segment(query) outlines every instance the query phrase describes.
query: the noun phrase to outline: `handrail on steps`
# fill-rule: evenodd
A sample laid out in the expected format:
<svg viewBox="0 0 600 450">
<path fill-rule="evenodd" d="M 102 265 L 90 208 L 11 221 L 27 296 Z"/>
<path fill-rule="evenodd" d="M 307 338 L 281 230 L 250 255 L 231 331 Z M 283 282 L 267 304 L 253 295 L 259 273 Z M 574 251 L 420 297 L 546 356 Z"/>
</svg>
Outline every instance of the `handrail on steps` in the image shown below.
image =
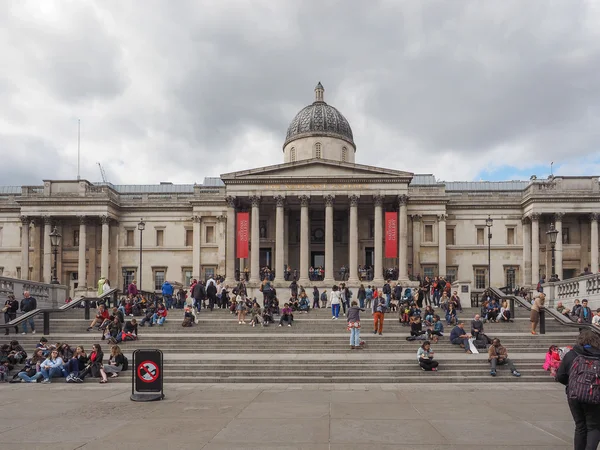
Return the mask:
<svg viewBox="0 0 600 450">
<path fill-rule="evenodd" d="M 599 334 L 600 334 L 600 326 L 591 324 L 574 322 L 554 308 L 544 307 L 540 312 L 540 334 L 545 334 L 545 313 L 547 313 L 564 326 L 572 328 L 577 328 L 578 330 L 587 329 Z M 516 316 L 515 302 L 516 303 L 530 311 L 531 311 L 531 304 L 523 297 L 510 294 L 506 294 L 498 288 L 489 288 L 488 290 L 490 291 L 501 300 L 508 300 L 510 304 L 510 308 L 513 318 Z"/>
<path fill-rule="evenodd" d="M 105 300 L 111 298 L 116 299 L 116 296 L 119 290 L 117 288 L 113 288 L 97 297 L 83 297 L 76 299 L 57 308 L 38 308 L 23 314 L 8 323 L 0 324 L 0 329 L 9 329 L 17 326 L 27 320 L 40 314 L 43 314 L 43 334 L 50 334 L 50 314 L 64 312 L 74 308 L 83 302 L 85 305 L 85 319 L 90 320 L 90 302 L 93 301 Z"/>
</svg>

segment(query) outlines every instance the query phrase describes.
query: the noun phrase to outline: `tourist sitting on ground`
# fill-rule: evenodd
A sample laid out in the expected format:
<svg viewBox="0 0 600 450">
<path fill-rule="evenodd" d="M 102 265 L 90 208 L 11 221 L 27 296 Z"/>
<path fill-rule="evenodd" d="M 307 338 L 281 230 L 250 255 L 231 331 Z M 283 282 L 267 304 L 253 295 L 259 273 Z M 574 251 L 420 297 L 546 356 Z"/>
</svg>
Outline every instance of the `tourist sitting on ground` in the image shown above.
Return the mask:
<svg viewBox="0 0 600 450">
<path fill-rule="evenodd" d="M 447 311 L 449 306 L 450 300 L 450 299 L 445 291 L 444 291 L 441 296 L 439 305 L 443 311 Z"/>
<path fill-rule="evenodd" d="M 410 318 L 410 329 L 411 327 L 410 335 L 415 337 L 420 336 L 424 333 L 422 329 L 422 324 L 420 316 L 414 316 Z"/>
<path fill-rule="evenodd" d="M 104 305 L 100 305 L 98 308 L 95 318 L 92 321 L 90 325 L 87 329 L 87 331 L 91 331 L 95 326 L 101 327 L 104 323 L 104 322 L 109 320 L 109 313 L 106 309 Z"/>
<path fill-rule="evenodd" d="M 511 359 L 508 358 L 508 353 L 505 347 L 501 345 L 499 338 L 494 338 L 492 344 L 488 350 L 488 359 L 490 363 L 491 367 L 490 376 L 496 376 L 496 369 L 498 365 L 507 365 L 513 376 L 520 377 L 520 374 L 515 367 Z"/>
<path fill-rule="evenodd" d="M 413 302 L 411 305 L 409 314 L 411 318 L 412 317 L 421 316 L 421 310 L 416 303 Z"/>
<path fill-rule="evenodd" d="M 407 301 L 404 301 L 400 308 L 399 320 L 402 325 L 405 326 L 409 326 L 410 316 L 410 307 Z"/>
<path fill-rule="evenodd" d="M 455 308 L 460 312 L 462 313 L 463 311 L 461 303 L 460 298 L 458 295 L 457 291 L 454 291 L 450 299 L 450 302 L 454 304 Z"/>
<path fill-rule="evenodd" d="M 41 337 L 40 340 L 36 346 L 36 350 L 42 350 L 44 357 L 48 356 L 50 352 L 50 348 L 49 348 L 47 339 L 45 337 Z"/>
<path fill-rule="evenodd" d="M 74 354 L 72 358 L 67 361 L 65 359 L 65 364 L 66 382 L 70 383 L 77 382 L 83 382 L 79 377 L 79 373 L 84 370 L 88 362 L 88 357 L 82 346 L 77 346 Z"/>
<path fill-rule="evenodd" d="M 364 312 L 365 309 L 359 307 L 357 301 L 352 301 L 347 316 L 347 330 L 351 332 L 350 339 L 350 345 L 351 349 L 360 349 L 360 311 Z"/>
<path fill-rule="evenodd" d="M 309 308 L 310 306 L 309 301 L 306 295 L 304 295 L 300 297 L 299 305 L 298 306 L 298 310 L 301 312 L 307 313 L 309 312 Z"/>
<path fill-rule="evenodd" d="M 122 331 L 117 335 L 113 343 L 117 343 L 137 340 L 138 336 L 138 324 L 135 318 L 125 323 Z"/>
<path fill-rule="evenodd" d="M 498 320 L 502 322 L 512 322 L 511 316 L 512 317 L 511 311 L 508 305 L 508 304 L 507 300 L 503 301 L 501 306 L 500 313 L 497 317 L 497 321 Z"/>
<path fill-rule="evenodd" d="M 265 327 L 269 325 L 269 323 L 274 323 L 272 308 L 272 306 L 267 307 L 263 308 L 262 317 L 262 325 Z"/>
<path fill-rule="evenodd" d="M 246 324 L 245 320 L 247 311 L 247 307 L 245 294 L 242 293 L 237 296 L 236 303 L 237 316 L 238 320 L 238 324 Z"/>
<path fill-rule="evenodd" d="M 111 349 L 111 354 L 109 358 L 108 363 L 101 366 L 99 370 L 101 378 L 102 379 L 98 382 L 102 384 L 107 383 L 107 374 L 110 373 L 112 378 L 116 378 L 123 369 L 125 362 L 125 358 L 119 346 L 115 344 Z"/>
<path fill-rule="evenodd" d="M 583 299 L 582 301 L 582 305 L 579 311 L 577 323 L 587 324 L 591 324 L 592 322 L 592 316 L 593 314 L 591 309 L 589 308 L 587 299 Z"/>
<path fill-rule="evenodd" d="M 258 324 L 262 324 L 262 311 L 257 301 L 254 301 L 250 310 L 251 315 L 251 319 L 250 324 L 254 327 Z"/>
<path fill-rule="evenodd" d="M 144 313 L 142 320 L 140 324 L 143 327 L 147 322 L 150 327 L 153 326 L 154 309 L 153 306 L 149 306 Z"/>
<path fill-rule="evenodd" d="M 433 340 L 434 343 L 438 343 L 439 337 L 443 336 L 444 328 L 439 316 L 435 314 L 433 321 L 432 326 L 427 329 L 427 335 L 429 340 Z"/>
<path fill-rule="evenodd" d="M 488 311 L 488 307 L 489 301 L 487 300 L 483 300 L 480 309 L 480 316 L 484 322 L 484 324 L 487 320 Z"/>
<path fill-rule="evenodd" d="M 117 316 L 113 318 L 113 319 L 106 328 L 105 332 L 103 334 L 101 339 L 103 340 L 107 339 L 111 340 L 115 340 L 118 335 L 122 333 L 122 325 Z"/>
<path fill-rule="evenodd" d="M 544 370 L 550 371 L 550 375 L 554 378 L 559 367 L 561 362 L 560 354 L 557 345 L 551 345 L 546 355 L 544 364 L 543 365 Z"/>
<path fill-rule="evenodd" d="M 168 311 L 166 307 L 161 303 L 159 303 L 158 307 L 153 316 L 152 323 L 161 326 L 163 325 L 165 321 L 168 314 Z"/>
<path fill-rule="evenodd" d="M 290 327 L 292 326 L 293 318 L 293 314 L 292 309 L 288 303 L 285 303 L 283 309 L 282 307 L 279 325 L 280 327 L 284 324 L 287 324 L 289 328 Z"/>
<path fill-rule="evenodd" d="M 10 370 L 9 366 L 9 362 L 6 360 L 2 360 L 4 361 L 0 361 L 0 382 L 8 382 L 8 378 Z"/>
<path fill-rule="evenodd" d="M 595 388 L 588 388 L 590 379 L 597 377 L 598 363 L 600 356 L 600 335 L 590 330 L 583 330 L 577 338 L 577 344 L 564 356 L 556 376 L 556 381 L 566 386 L 566 390 L 568 405 L 575 423 L 574 448 L 585 450 L 597 449 L 600 442 L 600 403 L 598 398 L 600 393 L 597 383 Z"/>
<path fill-rule="evenodd" d="M 473 339 L 477 340 L 480 333 L 483 333 L 484 329 L 484 325 L 482 320 L 481 319 L 479 314 L 477 314 L 471 322 L 471 335 L 475 338 Z"/>
<path fill-rule="evenodd" d="M 59 350 L 53 349 L 50 354 L 40 365 L 40 369 L 43 378 L 42 383 L 51 383 L 51 378 L 58 377 L 62 377 L 67 375 L 64 369 L 64 363 L 63 359 L 59 355 Z"/>
<path fill-rule="evenodd" d="M 27 358 L 27 353 L 17 340 L 11 340 L 8 346 L 8 352 L 7 359 L 9 360 L 10 364 L 15 365 L 23 363 Z"/>
<path fill-rule="evenodd" d="M 457 315 L 457 311 L 453 303 L 449 303 L 448 308 L 446 312 L 446 319 L 447 325 L 453 325 L 458 323 L 459 319 Z"/>
<path fill-rule="evenodd" d="M 458 345 L 465 350 L 466 353 L 470 354 L 472 353 L 470 349 L 469 340 L 471 335 L 465 332 L 463 322 L 459 322 L 451 331 L 449 339 L 453 345 Z"/>
<path fill-rule="evenodd" d="M 230 303 L 229 308 L 230 314 L 236 314 L 237 308 L 237 304 L 236 297 L 233 297 Z"/>
<path fill-rule="evenodd" d="M 557 311 L 565 316 L 570 318 L 570 316 L 571 310 L 565 307 L 561 301 L 560 300 L 557 304 L 556 309 Z"/>
<path fill-rule="evenodd" d="M 493 298 L 489 303 L 487 307 L 487 319 L 491 322 L 497 322 L 497 316 L 499 315 L 500 311 L 500 306 L 495 298 Z"/>
<path fill-rule="evenodd" d="M 73 357 L 76 351 L 72 349 L 68 343 L 61 343 L 63 344 L 57 343 L 56 347 L 59 352 L 59 355 L 63 360 L 66 366 L 68 363 Z"/>
<path fill-rule="evenodd" d="M 431 326 L 433 319 L 435 315 L 435 311 L 431 305 L 427 305 L 423 313 L 424 315 L 424 325 L 427 326 Z"/>
<path fill-rule="evenodd" d="M 185 307 L 184 312 L 184 316 L 182 324 L 183 327 L 192 327 L 196 322 L 196 317 L 192 311 L 190 307 Z"/>
<path fill-rule="evenodd" d="M 439 364 L 438 362 L 433 360 L 434 353 L 431 349 L 431 345 L 429 341 L 425 341 L 419 348 L 417 352 L 417 358 L 420 366 L 423 371 L 437 371 Z"/>
<path fill-rule="evenodd" d="M 133 316 L 132 311 L 132 304 L 130 300 L 128 299 L 122 298 L 119 305 L 118 309 L 124 317 L 127 316 Z"/>
<path fill-rule="evenodd" d="M 25 382 L 30 383 L 35 382 L 42 377 L 40 366 L 40 364 L 47 358 L 43 355 L 43 351 L 40 349 L 36 349 L 30 359 L 26 360 L 24 368 L 19 371 L 13 378 L 13 381 L 18 382 Z"/>
<path fill-rule="evenodd" d="M 102 367 L 103 357 L 104 356 L 100 344 L 93 344 L 92 351 L 89 356 L 88 362 L 83 371 L 81 370 L 78 378 L 83 381 L 86 376 L 90 375 L 95 378 L 100 378 L 100 368 Z"/>
</svg>

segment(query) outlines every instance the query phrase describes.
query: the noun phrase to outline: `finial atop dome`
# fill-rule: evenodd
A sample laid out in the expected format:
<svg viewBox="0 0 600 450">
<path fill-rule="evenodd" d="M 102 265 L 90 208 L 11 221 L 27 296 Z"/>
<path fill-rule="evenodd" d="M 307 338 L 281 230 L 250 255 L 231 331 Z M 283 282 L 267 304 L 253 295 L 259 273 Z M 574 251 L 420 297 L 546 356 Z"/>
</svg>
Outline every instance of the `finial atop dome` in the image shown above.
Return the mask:
<svg viewBox="0 0 600 450">
<path fill-rule="evenodd" d="M 318 102 L 324 102 L 324 89 L 320 81 L 319 81 L 316 87 L 315 88 L 315 101 Z"/>
</svg>

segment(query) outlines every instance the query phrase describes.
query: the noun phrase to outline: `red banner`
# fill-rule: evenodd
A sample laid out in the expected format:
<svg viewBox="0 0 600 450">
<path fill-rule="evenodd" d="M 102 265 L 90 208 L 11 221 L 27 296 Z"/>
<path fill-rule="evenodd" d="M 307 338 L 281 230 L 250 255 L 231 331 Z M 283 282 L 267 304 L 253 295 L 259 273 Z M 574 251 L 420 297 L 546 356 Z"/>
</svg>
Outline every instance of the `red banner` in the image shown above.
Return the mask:
<svg viewBox="0 0 600 450">
<path fill-rule="evenodd" d="M 249 220 L 249 212 L 238 212 L 237 215 L 237 251 L 236 258 L 248 258 L 249 252 L 249 231 L 250 227 Z"/>
<path fill-rule="evenodd" d="M 398 213 L 394 212 L 385 212 L 385 258 L 396 258 L 398 253 Z"/>
</svg>

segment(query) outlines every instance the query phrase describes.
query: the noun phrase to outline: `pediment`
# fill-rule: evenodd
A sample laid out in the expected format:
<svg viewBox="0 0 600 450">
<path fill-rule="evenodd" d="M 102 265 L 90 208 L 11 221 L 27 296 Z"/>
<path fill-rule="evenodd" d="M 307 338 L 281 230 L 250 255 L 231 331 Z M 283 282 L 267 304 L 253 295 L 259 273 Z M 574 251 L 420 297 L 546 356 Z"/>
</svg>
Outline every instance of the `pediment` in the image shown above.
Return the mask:
<svg viewBox="0 0 600 450">
<path fill-rule="evenodd" d="M 296 180 L 325 180 L 329 178 L 333 180 L 347 179 L 352 180 L 385 180 L 409 183 L 413 176 L 413 173 L 384 168 L 320 159 L 312 159 L 303 161 L 263 167 L 220 175 L 225 184 L 244 182 L 249 183 L 253 181 L 259 182 L 267 180 L 273 181 L 280 180 L 288 182 Z"/>
</svg>

